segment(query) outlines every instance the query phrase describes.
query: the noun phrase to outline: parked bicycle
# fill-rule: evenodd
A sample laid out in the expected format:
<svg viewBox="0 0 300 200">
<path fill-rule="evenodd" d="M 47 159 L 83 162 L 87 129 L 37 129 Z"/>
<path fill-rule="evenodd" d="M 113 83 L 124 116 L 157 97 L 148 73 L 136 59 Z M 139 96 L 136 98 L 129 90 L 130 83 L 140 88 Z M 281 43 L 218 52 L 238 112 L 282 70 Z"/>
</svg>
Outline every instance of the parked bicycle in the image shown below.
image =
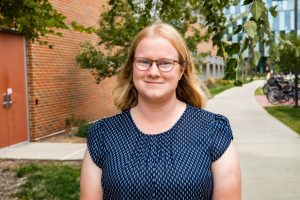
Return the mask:
<svg viewBox="0 0 300 200">
<path fill-rule="evenodd" d="M 270 103 L 275 105 L 283 103 L 290 102 L 291 104 L 294 103 L 295 99 L 295 88 L 293 84 L 294 83 L 288 83 L 283 86 L 277 87 L 270 87 L 269 90 L 266 95 L 268 100 Z M 298 88 L 298 99 L 300 99 L 300 88 Z"/>
<path fill-rule="evenodd" d="M 269 79 L 268 79 L 266 83 L 264 84 L 263 89 L 264 94 L 268 96 L 268 93 L 273 90 L 279 89 L 283 89 L 285 86 L 290 84 L 290 82 L 286 80 L 284 80 L 284 78 L 280 76 L 278 77 L 274 77 L 274 76 Z"/>
</svg>

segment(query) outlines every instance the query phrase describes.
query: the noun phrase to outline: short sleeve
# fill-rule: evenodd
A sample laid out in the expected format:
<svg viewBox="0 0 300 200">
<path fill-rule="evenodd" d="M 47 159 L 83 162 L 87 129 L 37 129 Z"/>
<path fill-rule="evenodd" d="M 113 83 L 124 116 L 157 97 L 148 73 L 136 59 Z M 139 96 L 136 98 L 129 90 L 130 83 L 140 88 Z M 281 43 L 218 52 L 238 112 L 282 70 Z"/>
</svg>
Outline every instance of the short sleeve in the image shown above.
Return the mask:
<svg viewBox="0 0 300 200">
<path fill-rule="evenodd" d="M 103 121 L 98 121 L 94 123 L 89 130 L 88 136 L 87 139 L 87 145 L 91 158 L 96 165 L 100 168 L 102 169 L 103 163 L 105 149 L 104 151 L 104 134 L 105 130 L 104 123 Z"/>
<path fill-rule="evenodd" d="M 211 156 L 211 160 L 214 161 L 218 160 L 223 154 L 229 146 L 231 142 L 233 139 L 232 131 L 230 126 L 229 121 L 226 117 L 217 114 L 215 117 L 215 119 L 212 124 L 212 131 L 213 129 L 212 137 Z"/>
</svg>

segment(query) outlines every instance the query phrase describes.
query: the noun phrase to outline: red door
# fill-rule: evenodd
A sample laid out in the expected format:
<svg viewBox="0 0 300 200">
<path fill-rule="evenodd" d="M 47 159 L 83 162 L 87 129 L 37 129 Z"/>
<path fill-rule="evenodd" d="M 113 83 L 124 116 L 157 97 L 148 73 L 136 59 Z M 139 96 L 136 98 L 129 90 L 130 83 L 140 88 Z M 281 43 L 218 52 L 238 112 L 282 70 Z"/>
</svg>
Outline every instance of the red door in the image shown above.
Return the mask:
<svg viewBox="0 0 300 200">
<path fill-rule="evenodd" d="M 26 87 L 26 83 L 25 78 L 26 74 L 25 69 L 25 57 L 24 48 L 25 40 L 23 36 L 15 34 L 10 33 L 0 32 L 0 148 L 19 143 L 28 140 L 27 119 Z"/>
</svg>

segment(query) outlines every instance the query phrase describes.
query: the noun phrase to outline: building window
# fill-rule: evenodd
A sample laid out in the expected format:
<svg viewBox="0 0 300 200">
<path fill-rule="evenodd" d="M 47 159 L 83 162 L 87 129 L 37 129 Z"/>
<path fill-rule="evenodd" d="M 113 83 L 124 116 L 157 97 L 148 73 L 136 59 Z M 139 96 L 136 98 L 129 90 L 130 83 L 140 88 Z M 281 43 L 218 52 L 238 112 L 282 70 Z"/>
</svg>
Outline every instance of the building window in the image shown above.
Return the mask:
<svg viewBox="0 0 300 200">
<path fill-rule="evenodd" d="M 210 70 L 209 68 L 210 72 L 209 73 L 212 78 L 214 76 L 213 71 L 213 64 L 210 64 Z"/>
<path fill-rule="evenodd" d="M 217 74 L 216 72 L 217 78 L 219 78 L 221 77 L 221 66 L 220 65 L 216 65 Z"/>
<path fill-rule="evenodd" d="M 225 14 L 228 15 L 230 14 L 230 10 L 228 9 L 229 8 L 225 9 Z"/>
<path fill-rule="evenodd" d="M 273 18 L 273 29 L 272 27 L 273 31 L 279 31 L 279 15 L 277 15 L 276 18 Z"/>
<path fill-rule="evenodd" d="M 232 41 L 232 35 L 228 34 L 227 36 L 227 40 L 230 41 Z"/>
<path fill-rule="evenodd" d="M 297 27 L 298 31 L 300 27 L 300 15 L 299 11 L 300 11 L 298 6 L 298 10 L 297 21 Z M 299 6 L 299 3 L 298 4 Z"/>
<path fill-rule="evenodd" d="M 238 42 L 240 42 L 241 41 L 243 37 L 243 33 L 238 33 Z"/>
<path fill-rule="evenodd" d="M 240 12 L 240 6 L 235 6 L 235 14 L 239 14 Z"/>
<path fill-rule="evenodd" d="M 262 56 L 266 55 L 265 54 L 264 49 L 264 44 L 261 42 L 259 42 L 259 51 Z"/>
<path fill-rule="evenodd" d="M 223 65 L 221 63 L 220 65 L 219 78 L 222 78 L 223 76 Z"/>
<path fill-rule="evenodd" d="M 206 75 L 206 64 L 202 64 L 202 81 L 206 81 L 207 80 Z"/>
<path fill-rule="evenodd" d="M 287 30 L 291 30 L 291 21 L 290 17 L 291 19 L 291 15 L 290 11 L 285 11 L 285 17 L 284 15 L 285 21 L 285 29 Z"/>
</svg>

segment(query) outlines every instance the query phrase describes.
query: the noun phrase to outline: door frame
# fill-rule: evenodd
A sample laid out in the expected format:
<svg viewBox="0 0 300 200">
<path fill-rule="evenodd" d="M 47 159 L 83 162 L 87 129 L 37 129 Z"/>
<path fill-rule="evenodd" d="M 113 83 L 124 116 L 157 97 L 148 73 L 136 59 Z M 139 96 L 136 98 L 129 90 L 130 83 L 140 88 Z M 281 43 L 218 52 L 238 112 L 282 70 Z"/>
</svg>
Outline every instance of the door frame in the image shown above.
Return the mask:
<svg viewBox="0 0 300 200">
<path fill-rule="evenodd" d="M 30 130 L 30 121 L 29 116 L 30 118 L 29 109 L 29 94 L 28 77 L 28 73 L 27 56 L 27 46 L 28 41 L 26 41 L 26 39 L 24 35 L 23 34 L 23 39 L 24 57 L 24 74 L 25 88 L 25 92 L 26 98 L 25 96 L 26 102 L 26 107 L 27 131 L 27 143 L 30 143 L 30 135 L 31 137 Z"/>
<path fill-rule="evenodd" d="M 30 143 L 30 135 L 31 137 L 30 130 L 30 122 L 29 115 L 30 117 L 29 110 L 29 91 L 28 78 L 28 74 L 27 55 L 27 48 L 28 40 L 27 42 L 25 36 L 21 34 L 16 31 L 8 29 L 2 29 L 0 32 L 8 33 L 22 36 L 23 41 L 24 59 L 24 65 L 22 68 L 24 71 L 24 77 L 25 95 L 25 102 L 26 122 L 27 140 L 11 145 L 4 147 L 0 148 L 1 151 L 11 147 L 18 146 L 18 145 Z"/>
</svg>

